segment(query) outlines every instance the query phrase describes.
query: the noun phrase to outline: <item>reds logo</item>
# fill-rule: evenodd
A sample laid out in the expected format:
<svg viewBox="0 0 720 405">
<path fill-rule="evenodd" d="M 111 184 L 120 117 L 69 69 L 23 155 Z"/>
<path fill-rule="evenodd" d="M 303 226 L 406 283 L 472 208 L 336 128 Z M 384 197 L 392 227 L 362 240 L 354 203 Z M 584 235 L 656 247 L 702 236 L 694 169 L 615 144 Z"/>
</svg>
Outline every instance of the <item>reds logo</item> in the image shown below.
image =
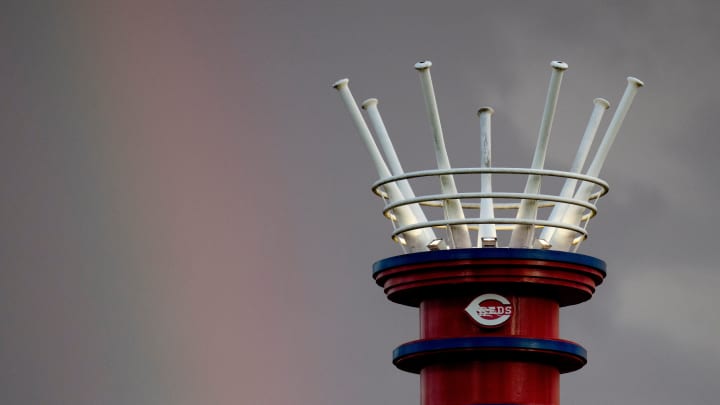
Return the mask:
<svg viewBox="0 0 720 405">
<path fill-rule="evenodd" d="M 491 327 L 499 326 L 508 320 L 512 316 L 513 310 L 512 304 L 504 297 L 497 294 L 484 294 L 475 298 L 465 309 L 465 310 L 475 321 L 484 326 Z"/>
</svg>

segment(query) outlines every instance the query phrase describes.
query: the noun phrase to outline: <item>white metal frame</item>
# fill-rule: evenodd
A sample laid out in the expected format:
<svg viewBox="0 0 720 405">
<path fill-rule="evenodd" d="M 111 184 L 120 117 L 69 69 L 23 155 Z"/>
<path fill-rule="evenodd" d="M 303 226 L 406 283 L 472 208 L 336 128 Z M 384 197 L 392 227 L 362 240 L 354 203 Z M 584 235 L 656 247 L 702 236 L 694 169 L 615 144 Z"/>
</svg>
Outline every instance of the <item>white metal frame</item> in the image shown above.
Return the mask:
<svg viewBox="0 0 720 405">
<path fill-rule="evenodd" d="M 401 244 L 405 252 L 444 249 L 469 248 L 473 246 L 471 233 L 476 232 L 477 248 L 513 247 L 575 251 L 588 236 L 587 227 L 589 220 L 597 214 L 596 201 L 610 190 L 608 184 L 598 177 L 613 142 L 639 88 L 645 85 L 638 78 L 628 77 L 624 93 L 587 170 L 582 174 L 584 165 L 604 113 L 610 106 L 606 99 L 595 98 L 593 110 L 571 168 L 567 171 L 547 170 L 544 166 L 563 73 L 569 67 L 563 62 L 551 62 L 552 73 L 531 168 L 492 168 L 491 155 L 491 117 L 494 111 L 490 106 L 478 109 L 480 125 L 480 168 L 451 168 L 430 73 L 431 61 L 420 61 L 414 67 L 419 72 L 423 96 L 431 128 L 438 169 L 404 173 L 378 108 L 378 100 L 372 97 L 361 104 L 367 113 L 381 147 L 381 152 L 349 88 L 349 79 L 342 79 L 334 83 L 358 131 L 370 154 L 380 179 L 371 188 L 386 203 L 382 213 L 393 223 L 392 239 Z M 524 176 L 526 186 L 523 193 L 496 191 L 496 178 L 505 175 Z M 413 183 L 424 178 L 437 178 L 440 194 L 416 195 Z M 458 191 L 455 177 L 475 174 L 480 178 L 478 190 Z M 558 195 L 542 193 L 542 180 L 549 177 L 566 179 Z M 479 211 L 476 217 L 469 215 L 472 209 Z M 540 236 L 535 238 L 535 230 L 541 230 Z M 546 211 L 550 211 L 547 216 L 537 217 Z"/>
<path fill-rule="evenodd" d="M 575 248 L 589 235 L 586 228 L 589 220 L 597 214 L 596 201 L 609 192 L 609 185 L 601 179 L 577 173 L 543 169 L 511 168 L 456 168 L 444 170 L 427 170 L 410 172 L 380 180 L 372 185 L 372 191 L 386 202 L 382 214 L 393 222 L 394 230 L 391 237 L 402 245 L 405 233 L 422 229 L 433 229 L 435 234 L 442 232 L 446 235 L 450 234 L 452 226 L 464 225 L 471 231 L 482 232 L 482 227 L 477 225 L 492 225 L 498 233 L 497 248 L 509 245 L 510 234 L 519 224 L 535 229 L 549 228 L 570 231 L 574 236 L 571 248 Z M 406 181 L 412 186 L 413 181 L 423 178 L 438 178 L 438 183 L 441 176 L 484 175 L 500 175 L 551 177 L 562 178 L 589 184 L 593 190 L 587 199 L 557 196 L 552 194 L 496 191 L 488 192 L 465 191 L 452 194 L 436 194 L 416 195 L 412 198 L 393 200 L 384 190 L 388 185 Z M 480 215 L 471 218 L 468 212 L 482 209 L 484 202 L 493 202 L 493 212 L 518 212 L 522 202 L 527 200 L 536 201 L 538 208 L 549 209 L 559 205 L 577 207 L 581 212 L 581 224 L 570 224 L 562 221 L 539 218 L 524 219 L 509 215 L 484 218 Z M 445 199 L 453 199 L 459 202 L 465 213 L 465 219 L 443 219 L 429 220 L 412 224 L 400 224 L 397 220 L 397 210 L 409 206 L 420 206 L 427 211 L 442 209 Z M 448 248 L 458 248 L 451 239 L 447 240 Z M 499 200 L 509 200 L 514 202 L 496 202 Z M 546 245 L 540 246 L 546 248 L 552 248 Z M 416 249 L 406 248 L 412 252 Z"/>
</svg>

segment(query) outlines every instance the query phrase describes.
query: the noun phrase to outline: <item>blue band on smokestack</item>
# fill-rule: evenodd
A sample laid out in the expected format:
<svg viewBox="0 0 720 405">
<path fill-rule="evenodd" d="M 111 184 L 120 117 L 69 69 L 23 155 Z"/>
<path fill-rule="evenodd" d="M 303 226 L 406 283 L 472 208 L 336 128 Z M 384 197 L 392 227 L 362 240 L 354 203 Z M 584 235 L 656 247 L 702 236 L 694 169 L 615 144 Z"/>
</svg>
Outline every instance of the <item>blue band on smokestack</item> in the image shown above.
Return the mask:
<svg viewBox="0 0 720 405">
<path fill-rule="evenodd" d="M 440 357 L 445 361 L 451 356 L 457 356 L 458 360 L 463 361 L 486 358 L 502 358 L 510 356 L 516 356 L 522 361 L 534 361 L 554 365 L 563 373 L 577 370 L 587 363 L 587 350 L 575 343 L 563 340 L 549 339 L 540 339 L 520 337 L 464 337 L 462 338 L 453 338 L 420 340 L 406 343 L 396 348 L 393 352 L 393 363 L 402 370 L 417 373 L 425 366 L 434 362 L 433 357 Z"/>
<path fill-rule="evenodd" d="M 591 256 L 575 253 L 550 250 L 511 248 L 469 248 L 467 249 L 457 249 L 430 251 L 407 254 L 391 257 L 375 262 L 373 266 L 373 274 L 392 268 L 402 266 L 444 261 L 480 259 L 523 260 L 543 260 L 588 266 L 596 269 L 606 274 L 606 263 L 602 260 Z"/>
</svg>

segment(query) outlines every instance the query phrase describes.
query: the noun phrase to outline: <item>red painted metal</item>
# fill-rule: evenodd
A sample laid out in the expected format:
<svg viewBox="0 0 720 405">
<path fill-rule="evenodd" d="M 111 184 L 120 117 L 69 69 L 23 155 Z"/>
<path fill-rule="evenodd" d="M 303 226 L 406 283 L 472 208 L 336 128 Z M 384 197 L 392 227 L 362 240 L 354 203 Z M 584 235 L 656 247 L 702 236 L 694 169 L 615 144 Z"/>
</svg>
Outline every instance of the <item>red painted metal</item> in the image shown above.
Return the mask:
<svg viewBox="0 0 720 405">
<path fill-rule="evenodd" d="M 433 404 L 454 405 L 487 404 L 559 404 L 559 371 L 550 365 L 517 361 L 468 361 L 470 362 L 430 365 L 421 370 L 421 404 L 426 405 Z"/>
<path fill-rule="evenodd" d="M 559 339 L 559 307 L 587 301 L 604 278 L 604 272 L 588 265 L 553 260 L 476 258 L 397 265 L 374 273 L 377 284 L 382 285 L 390 301 L 420 308 L 420 341 L 449 338 L 480 337 L 524 337 L 536 339 Z M 559 405 L 559 373 L 577 369 L 584 364 L 584 359 L 553 352 L 541 353 L 521 348 L 468 350 L 466 354 L 461 350 L 443 350 L 416 354 L 403 358 L 401 362 L 414 364 L 410 371 L 420 370 L 421 381 L 422 405 L 469 405 L 492 404 Z M 513 306 L 513 315 L 504 323 L 495 327 L 486 327 L 475 321 L 465 310 L 469 303 L 478 296 L 489 293 L 498 294 L 508 299 Z"/>
<path fill-rule="evenodd" d="M 445 292 L 456 294 L 462 291 L 478 292 L 491 287 L 495 292 L 499 289 L 508 290 L 526 295 L 539 294 L 548 295 L 557 301 L 561 306 L 574 305 L 590 299 L 597 285 L 601 283 L 604 277 L 602 272 L 594 268 L 577 264 L 536 260 L 504 259 L 478 259 L 472 260 L 465 259 L 460 260 L 400 266 L 374 274 L 377 283 L 384 288 L 386 294 L 391 301 L 410 306 L 418 306 L 424 298 L 441 295 Z"/>
</svg>

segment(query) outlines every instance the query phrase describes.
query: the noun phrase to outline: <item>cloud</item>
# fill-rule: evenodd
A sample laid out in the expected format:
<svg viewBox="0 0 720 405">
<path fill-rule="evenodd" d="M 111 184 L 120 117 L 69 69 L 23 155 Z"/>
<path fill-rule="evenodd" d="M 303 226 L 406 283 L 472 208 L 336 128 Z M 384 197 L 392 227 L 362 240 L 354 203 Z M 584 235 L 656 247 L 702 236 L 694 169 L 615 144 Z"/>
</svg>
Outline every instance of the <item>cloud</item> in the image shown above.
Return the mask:
<svg viewBox="0 0 720 405">
<path fill-rule="evenodd" d="M 717 345 L 717 338 L 720 334 L 720 298 L 716 293 L 720 280 L 720 274 L 710 269 L 695 269 L 690 265 L 686 268 L 662 269 L 656 268 L 634 269 L 623 276 L 622 282 L 617 284 L 617 303 L 613 306 L 614 312 L 613 318 L 620 328 L 638 329 L 659 340 L 667 340 L 676 347 L 710 355 L 716 360 L 720 360 L 720 352 Z"/>
</svg>

